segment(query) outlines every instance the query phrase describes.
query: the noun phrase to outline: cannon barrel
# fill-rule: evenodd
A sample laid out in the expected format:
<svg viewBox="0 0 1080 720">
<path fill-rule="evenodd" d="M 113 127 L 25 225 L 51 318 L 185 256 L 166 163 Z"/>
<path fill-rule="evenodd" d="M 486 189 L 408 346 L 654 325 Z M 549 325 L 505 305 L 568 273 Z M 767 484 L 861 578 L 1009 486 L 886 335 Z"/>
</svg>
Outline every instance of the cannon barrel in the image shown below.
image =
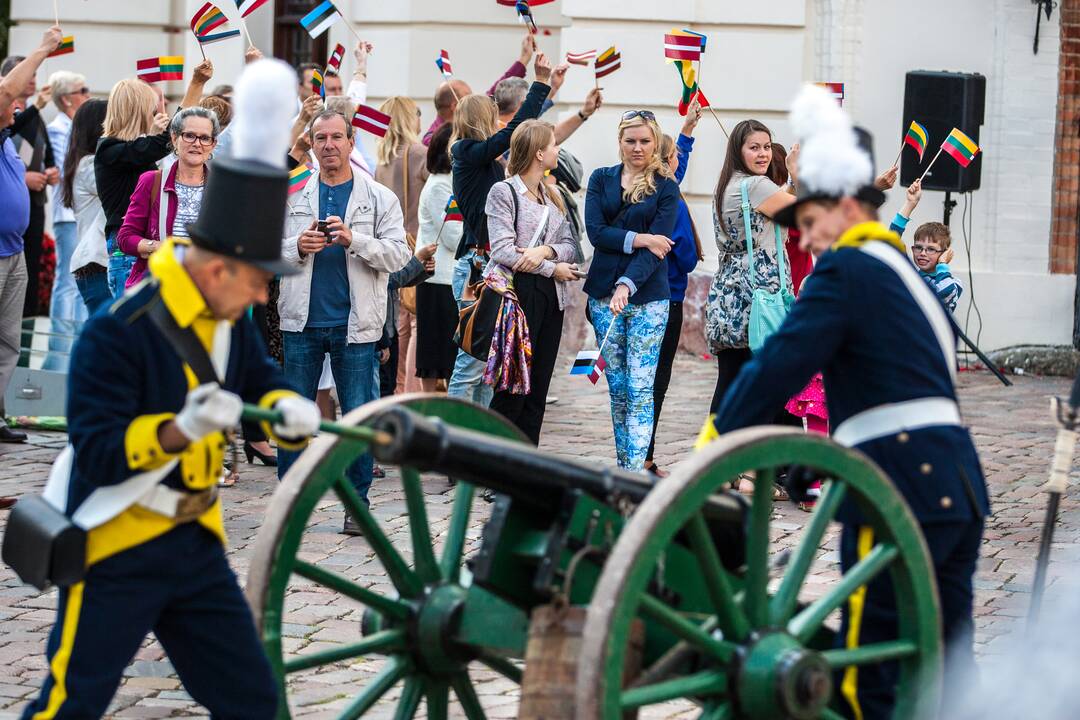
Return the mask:
<svg viewBox="0 0 1080 720">
<path fill-rule="evenodd" d="M 614 504 L 622 497 L 638 505 L 654 487 L 644 475 L 616 468 L 582 463 L 552 456 L 530 446 L 473 431 L 452 427 L 437 418 L 428 418 L 400 406 L 384 411 L 372 420 L 372 428 L 389 436 L 389 442 L 372 444 L 372 452 L 380 463 L 412 466 L 422 471 L 435 471 L 480 485 L 539 506 L 552 506 L 558 502 L 558 496 L 549 492 L 553 489 L 580 490 L 606 503 Z M 742 523 L 745 507 L 739 498 L 716 494 L 705 509 L 710 519 Z"/>
</svg>

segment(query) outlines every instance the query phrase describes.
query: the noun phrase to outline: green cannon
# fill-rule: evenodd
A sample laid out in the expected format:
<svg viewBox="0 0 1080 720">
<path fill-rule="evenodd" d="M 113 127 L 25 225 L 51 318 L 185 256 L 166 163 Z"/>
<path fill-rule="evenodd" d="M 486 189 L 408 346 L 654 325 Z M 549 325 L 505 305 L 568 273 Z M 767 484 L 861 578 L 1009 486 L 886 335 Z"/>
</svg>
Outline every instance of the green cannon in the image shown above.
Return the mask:
<svg viewBox="0 0 1080 720">
<path fill-rule="evenodd" d="M 311 442 L 275 492 L 254 546 L 246 592 L 281 686 L 283 718 L 291 717 L 290 679 L 300 673 L 327 671 L 345 661 L 381 668 L 362 683 L 341 689 L 340 718 L 416 716 L 423 702 L 428 719 L 448 718 L 451 690 L 468 720 L 486 718 L 474 685 L 477 672 L 486 669 L 523 686 L 526 699 L 556 687 L 570 712 L 523 712 L 523 716 L 616 720 L 647 706 L 682 700 L 708 720 L 835 718 L 841 688 L 835 679 L 848 669 L 891 659 L 901 668 L 895 719 L 934 717 L 939 699 L 942 655 L 937 594 L 926 547 L 910 511 L 887 479 L 865 456 L 818 436 L 771 426 L 732 433 L 693 455 L 655 485 L 643 476 L 584 461 L 568 461 L 534 449 L 506 420 L 484 408 L 439 396 L 413 395 L 366 404 Z M 329 648 L 294 655 L 286 651 L 290 587 L 298 578 L 320 585 L 366 608 L 351 632 Z M 365 583 L 309 560 L 304 544 L 315 508 L 336 499 L 352 513 L 387 579 L 380 584 Z M 836 639 L 838 609 L 881 572 L 890 572 L 901 616 L 897 639 L 850 649 Z M 831 476 L 794 549 L 778 554 L 772 540 L 772 482 L 779 470 L 796 462 L 818 468 Z M 364 505 L 342 474 L 351 462 L 369 449 L 383 465 L 398 467 L 406 514 L 408 547 L 395 547 L 375 514 Z M 854 499 L 878 542 L 870 553 L 830 585 L 805 586 L 840 502 Z M 536 653 L 545 631 L 537 619 L 551 620 L 551 608 L 576 609 L 582 621 L 563 680 L 555 682 Z M 421 473 L 439 473 L 457 481 L 446 529 L 431 531 Z M 477 546 L 465 557 L 477 486 L 496 492 Z M 757 479 L 752 503 L 723 488 L 744 473 Z M 268 411 L 248 410 L 247 419 L 270 419 Z"/>
</svg>

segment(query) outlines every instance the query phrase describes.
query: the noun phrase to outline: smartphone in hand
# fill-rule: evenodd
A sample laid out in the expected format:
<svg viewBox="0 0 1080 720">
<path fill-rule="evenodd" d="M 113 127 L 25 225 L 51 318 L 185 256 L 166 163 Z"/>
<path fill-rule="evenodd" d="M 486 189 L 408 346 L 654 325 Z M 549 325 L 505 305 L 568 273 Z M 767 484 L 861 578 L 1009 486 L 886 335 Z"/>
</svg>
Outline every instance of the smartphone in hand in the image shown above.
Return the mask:
<svg viewBox="0 0 1080 720">
<path fill-rule="evenodd" d="M 571 269 L 571 273 L 578 279 L 583 279 L 587 277 L 587 272 L 582 271 L 577 269 Z"/>
<path fill-rule="evenodd" d="M 317 223 L 317 231 L 323 234 L 327 245 L 331 244 L 333 241 L 333 239 L 328 228 L 328 223 L 324 220 L 319 220 Z"/>
</svg>

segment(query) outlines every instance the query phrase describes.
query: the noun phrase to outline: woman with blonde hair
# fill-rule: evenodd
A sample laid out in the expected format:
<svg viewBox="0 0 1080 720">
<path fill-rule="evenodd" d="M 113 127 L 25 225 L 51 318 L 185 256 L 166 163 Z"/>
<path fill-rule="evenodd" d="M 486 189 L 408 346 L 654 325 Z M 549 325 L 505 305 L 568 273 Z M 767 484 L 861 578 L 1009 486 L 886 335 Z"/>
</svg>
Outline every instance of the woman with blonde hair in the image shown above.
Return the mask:
<svg viewBox="0 0 1080 720">
<path fill-rule="evenodd" d="M 530 349 L 524 356 L 532 359 L 524 366 L 514 366 L 510 374 L 502 373 L 490 406 L 516 425 L 534 444 L 538 445 L 545 411 L 547 394 L 558 353 L 569 286 L 578 276 L 577 266 L 573 264 L 576 248 L 569 219 L 558 191 L 544 182 L 545 174 L 557 167 L 559 151 L 553 124 L 528 119 L 513 132 L 506 181 L 496 183 L 489 193 L 485 209 L 490 243 L 490 260 L 485 272 L 485 285 L 507 289 L 521 311 L 518 317 L 524 320 L 519 349 Z M 495 357 L 489 358 L 487 369 L 491 379 L 500 356 L 523 356 L 500 347 Z"/>
<path fill-rule="evenodd" d="M 410 249 L 414 249 L 419 227 L 418 211 L 420 194 L 429 174 L 426 166 L 427 148 L 420 143 L 420 110 L 414 101 L 408 97 L 396 96 L 385 101 L 378 109 L 391 117 L 386 135 L 379 139 L 376 146 L 377 164 L 375 174 L 376 181 L 393 190 L 402 206 L 407 239 Z M 396 392 L 413 392 L 421 389 L 417 371 L 415 306 L 407 307 L 403 301 L 399 306 L 397 321 L 399 356 L 403 361 L 398 364 Z"/>
<path fill-rule="evenodd" d="M 518 112 L 505 128 L 498 129 L 497 106 L 492 98 L 472 94 L 461 99 L 455 111 L 450 142 L 450 153 L 452 161 L 452 191 L 464 220 L 464 232 L 456 254 L 458 261 L 453 278 L 453 290 L 460 307 L 468 306 L 474 300 L 468 296 L 467 286 L 474 281 L 489 246 L 486 206 L 489 192 L 499 182 L 506 178 L 506 169 L 499 160 L 510 147 L 512 134 L 526 120 L 538 118 L 550 91 L 551 64 L 543 53 L 537 53 L 534 63 L 535 80 Z M 464 398 L 485 406 L 491 401 L 491 388 L 483 383 L 484 363 L 459 350 L 448 389 L 448 395 Z"/>
<path fill-rule="evenodd" d="M 606 368 L 618 465 L 624 469 L 643 470 L 654 423 L 654 380 L 668 317 L 670 293 L 666 257 L 673 246 L 671 238 L 678 215 L 680 193 L 671 171 L 661 154 L 662 134 L 653 113 L 644 109 L 624 112 L 618 130 L 621 163 L 594 171 L 589 181 L 585 207 L 585 221 L 588 237 L 596 250 L 584 285 L 590 316 Z"/>
<path fill-rule="evenodd" d="M 94 157 L 94 168 L 98 194 L 106 217 L 105 230 L 109 255 L 108 284 L 113 297 L 118 299 L 123 293 L 126 280 L 136 260 L 134 256 L 124 254 L 117 244 L 117 236 L 139 178 L 143 173 L 156 169 L 156 163 L 170 153 L 171 141 L 168 129 L 170 118 L 165 112 L 164 101 L 148 83 L 137 79 L 126 79 L 118 82 L 110 92 L 102 136 Z"/>
</svg>

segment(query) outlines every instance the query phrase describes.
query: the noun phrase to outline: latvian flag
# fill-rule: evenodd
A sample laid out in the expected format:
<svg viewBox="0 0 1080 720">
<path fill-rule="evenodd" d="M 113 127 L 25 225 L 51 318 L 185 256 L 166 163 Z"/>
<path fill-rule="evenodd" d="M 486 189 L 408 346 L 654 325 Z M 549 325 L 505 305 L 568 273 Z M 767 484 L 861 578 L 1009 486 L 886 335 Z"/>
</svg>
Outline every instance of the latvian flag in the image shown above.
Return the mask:
<svg viewBox="0 0 1080 720">
<path fill-rule="evenodd" d="M 613 45 L 595 60 L 595 75 L 597 79 L 603 78 L 621 68 L 621 55 Z"/>
<path fill-rule="evenodd" d="M 328 61 L 324 75 L 338 75 L 340 71 L 340 67 L 342 62 L 345 50 L 345 46 L 339 43 L 336 46 Z"/>
<path fill-rule="evenodd" d="M 74 52 L 74 36 L 68 36 L 63 38 L 61 44 L 53 52 L 48 55 L 48 57 L 54 57 L 67 54 Z"/>
<path fill-rule="evenodd" d="M 184 59 L 182 56 L 162 56 L 137 61 L 137 77 L 149 83 L 173 80 L 182 80 Z"/>
<path fill-rule="evenodd" d="M 598 52 L 594 49 L 581 53 L 567 53 L 566 58 L 567 62 L 575 65 L 588 66 L 595 58 Z"/>
<path fill-rule="evenodd" d="M 463 222 L 464 218 L 461 212 L 455 197 L 451 194 L 445 209 L 445 213 L 444 222 Z"/>
<path fill-rule="evenodd" d="M 450 79 L 453 74 L 448 51 L 444 49 L 440 51 L 440 56 L 436 59 L 435 63 L 445 78 Z"/>
<path fill-rule="evenodd" d="M 296 166 L 289 174 L 288 181 L 288 194 L 292 194 L 301 190 L 303 190 L 313 173 L 313 169 L 310 165 L 305 164 Z"/>
<path fill-rule="evenodd" d="M 584 350 L 579 352 L 575 359 L 570 371 L 570 375 L 587 375 L 592 384 L 596 384 L 606 368 L 606 364 L 599 350 Z"/>
<path fill-rule="evenodd" d="M 216 33 L 212 31 L 226 24 L 228 19 L 221 10 L 212 3 L 207 2 L 202 7 L 192 18 L 190 26 L 200 44 L 213 43 L 241 35 L 240 30 L 224 30 Z"/>
<path fill-rule="evenodd" d="M 235 0 L 236 6 L 241 15 L 241 18 L 245 18 L 268 1 L 269 0 Z"/>
<path fill-rule="evenodd" d="M 665 57 L 668 61 L 681 60 L 694 62 L 700 61 L 702 52 L 702 40 L 700 36 L 686 33 L 677 30 L 673 30 L 665 36 Z"/>
<path fill-rule="evenodd" d="M 942 150 L 954 158 L 962 167 L 967 168 L 971 163 L 980 149 L 976 143 L 958 128 L 954 128 L 942 146 Z"/>
<path fill-rule="evenodd" d="M 845 95 L 844 83 L 828 82 L 820 82 L 815 85 L 823 88 L 833 96 L 842 108 L 843 102 Z"/>
<path fill-rule="evenodd" d="M 362 104 L 358 105 L 352 120 L 352 125 L 360 129 L 365 130 L 379 137 L 386 136 L 391 117 L 373 108 Z"/>
<path fill-rule="evenodd" d="M 313 39 L 318 37 L 330 28 L 342 17 L 340 13 L 330 0 L 325 0 L 300 20 L 301 25 Z"/>
</svg>

